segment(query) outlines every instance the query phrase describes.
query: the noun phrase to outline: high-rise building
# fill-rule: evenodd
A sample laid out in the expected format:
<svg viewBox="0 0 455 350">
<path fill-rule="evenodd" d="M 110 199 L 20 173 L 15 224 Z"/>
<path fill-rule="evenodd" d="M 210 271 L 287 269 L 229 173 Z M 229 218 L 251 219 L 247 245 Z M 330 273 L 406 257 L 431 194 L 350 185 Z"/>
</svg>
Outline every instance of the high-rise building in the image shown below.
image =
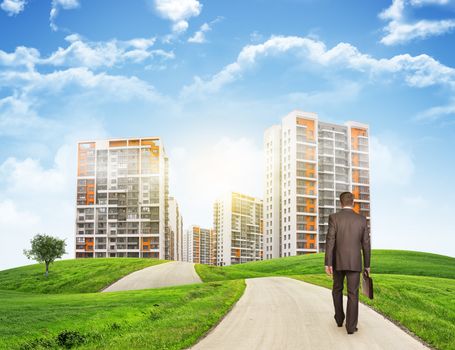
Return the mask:
<svg viewBox="0 0 455 350">
<path fill-rule="evenodd" d="M 184 261 L 209 265 L 216 265 L 216 232 L 212 229 L 207 229 L 194 225 L 185 231 L 184 246 L 184 254 L 185 258 Z"/>
<path fill-rule="evenodd" d="M 183 221 L 182 216 L 180 212 L 178 203 L 174 197 L 169 197 L 169 230 L 170 252 L 170 260 L 176 260 L 183 261 Z"/>
<path fill-rule="evenodd" d="M 345 191 L 351 191 L 355 197 L 354 210 L 366 217 L 369 223 L 370 217 L 369 152 L 369 125 L 351 121 L 343 125 L 321 122 L 315 113 L 293 111 L 282 119 L 281 125 L 275 125 L 266 130 L 264 136 L 264 145 L 266 158 L 265 171 L 264 210 L 264 259 L 325 251 L 325 242 L 328 225 L 328 216 L 340 209 L 339 194 Z"/>
<path fill-rule="evenodd" d="M 258 260 L 262 260 L 263 252 L 262 243 L 263 245 L 263 208 L 262 200 L 257 198 L 238 193 L 233 192 L 227 194 L 215 202 L 214 207 L 214 226 L 217 237 L 217 264 L 222 266 L 227 265 L 243 263 Z"/>
<path fill-rule="evenodd" d="M 160 139 L 156 137 L 144 138 L 117 139 L 79 142 L 78 147 L 76 222 L 76 258 L 97 257 L 133 257 L 170 258 L 171 250 L 168 205 L 168 160 Z"/>
</svg>

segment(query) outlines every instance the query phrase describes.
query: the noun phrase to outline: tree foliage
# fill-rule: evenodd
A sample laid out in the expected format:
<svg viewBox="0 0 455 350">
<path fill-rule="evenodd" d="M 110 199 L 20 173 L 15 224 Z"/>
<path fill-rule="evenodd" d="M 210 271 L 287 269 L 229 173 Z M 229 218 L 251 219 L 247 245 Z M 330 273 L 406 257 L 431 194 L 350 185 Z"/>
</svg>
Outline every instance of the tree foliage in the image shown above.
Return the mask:
<svg viewBox="0 0 455 350">
<path fill-rule="evenodd" d="M 43 234 L 36 234 L 31 241 L 31 250 L 23 250 L 28 259 L 33 259 L 40 263 L 45 263 L 45 272 L 46 278 L 48 275 L 49 265 L 58 258 L 60 258 L 65 254 L 66 242 L 58 238 Z"/>
</svg>

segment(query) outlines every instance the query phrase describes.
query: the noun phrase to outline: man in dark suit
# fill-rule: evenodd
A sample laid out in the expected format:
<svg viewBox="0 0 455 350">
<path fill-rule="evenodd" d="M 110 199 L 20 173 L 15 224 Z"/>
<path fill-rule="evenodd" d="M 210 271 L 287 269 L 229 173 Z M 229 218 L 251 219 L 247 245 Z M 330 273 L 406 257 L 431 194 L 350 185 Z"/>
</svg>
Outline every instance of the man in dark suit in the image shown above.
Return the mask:
<svg viewBox="0 0 455 350">
<path fill-rule="evenodd" d="M 345 316 L 343 309 L 343 287 L 345 275 L 347 279 L 348 300 L 346 314 L 346 328 L 348 334 L 352 334 L 357 331 L 358 313 L 359 291 L 360 273 L 362 270 L 362 262 L 361 249 L 363 253 L 363 261 L 365 270 L 370 271 L 370 257 L 371 253 L 370 234 L 369 226 L 365 217 L 353 211 L 354 199 L 353 194 L 349 192 L 343 192 L 340 196 L 340 200 L 342 208 L 339 212 L 329 215 L 329 226 L 326 240 L 325 267 L 326 273 L 333 276 L 333 286 L 332 293 L 335 312 L 334 318 L 338 326 L 342 327 Z"/>
</svg>

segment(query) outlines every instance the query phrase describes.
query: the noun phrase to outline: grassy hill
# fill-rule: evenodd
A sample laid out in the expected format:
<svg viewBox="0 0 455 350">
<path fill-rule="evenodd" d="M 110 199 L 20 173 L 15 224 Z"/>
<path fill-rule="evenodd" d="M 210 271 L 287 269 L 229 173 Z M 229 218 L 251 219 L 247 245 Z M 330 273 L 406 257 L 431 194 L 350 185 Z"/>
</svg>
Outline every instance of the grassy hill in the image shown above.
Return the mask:
<svg viewBox="0 0 455 350">
<path fill-rule="evenodd" d="M 312 254 L 274 259 L 222 267 L 218 267 L 203 265 L 196 265 L 196 269 L 202 280 L 206 282 L 233 279 L 258 277 L 284 275 L 318 274 L 324 272 L 324 253 Z M 398 274 L 439 277 L 455 279 L 455 258 L 435 254 L 419 252 L 398 250 L 372 250 L 372 256 L 371 265 L 373 273 L 390 274 Z"/>
<path fill-rule="evenodd" d="M 434 348 L 444 350 L 455 350 L 455 305 L 453 301 L 455 293 L 455 279 L 451 279 L 435 277 L 402 275 L 396 274 L 373 274 L 375 296 L 372 301 L 360 293 L 360 300 L 375 310 L 408 329 Z M 332 289 L 332 279 L 324 274 L 295 275 L 293 278 Z M 362 327 L 361 320 L 358 327 Z"/>
<path fill-rule="evenodd" d="M 43 265 L 33 265 L 0 271 L 0 349 L 121 349 L 130 348 L 153 349 L 184 349 L 192 345 L 218 322 L 241 296 L 245 287 L 244 278 L 268 276 L 287 276 L 329 288 L 332 282 L 323 272 L 323 254 L 312 254 L 225 267 L 196 266 L 197 271 L 205 283 L 177 287 L 125 292 L 95 293 L 123 276 L 139 269 L 166 262 L 160 260 L 128 258 L 124 259 L 86 259 L 58 261 L 51 266 L 49 277 L 45 279 Z M 374 250 L 372 254 L 372 269 L 375 282 L 375 298 L 372 302 L 361 296 L 363 302 L 399 323 L 436 348 L 443 350 L 453 350 L 455 342 L 455 304 L 452 299 L 455 294 L 455 259 L 440 255 L 408 251 L 388 250 Z"/>
<path fill-rule="evenodd" d="M 48 279 L 44 275 L 44 264 L 36 264 L 0 271 L 0 290 L 9 290 L 38 293 L 80 293 L 97 292 L 116 281 L 122 277 L 137 270 L 166 262 L 165 260 L 149 259 L 138 259 L 126 258 L 104 259 L 101 258 L 97 259 L 76 259 L 56 261 L 50 267 Z"/>
<path fill-rule="evenodd" d="M 185 349 L 193 344 L 222 318 L 243 293 L 245 285 L 243 280 L 197 284 L 176 287 L 124 292 L 67 294 L 38 294 L 9 291 L 0 291 L 0 349 L 14 350 L 59 349 L 72 348 L 85 349 Z"/>
<path fill-rule="evenodd" d="M 375 284 L 375 299 L 372 301 L 361 295 L 361 301 L 386 316 L 394 320 L 437 349 L 451 350 L 455 349 L 455 305 L 453 301 L 455 293 L 455 258 L 440 255 L 421 252 L 397 250 L 373 250 L 371 264 L 373 277 Z M 203 265 L 196 265 L 196 269 L 204 282 L 271 276 L 288 276 L 328 288 L 332 288 L 332 279 L 324 273 L 324 253 L 274 259 L 223 267 L 215 267 Z"/>
</svg>

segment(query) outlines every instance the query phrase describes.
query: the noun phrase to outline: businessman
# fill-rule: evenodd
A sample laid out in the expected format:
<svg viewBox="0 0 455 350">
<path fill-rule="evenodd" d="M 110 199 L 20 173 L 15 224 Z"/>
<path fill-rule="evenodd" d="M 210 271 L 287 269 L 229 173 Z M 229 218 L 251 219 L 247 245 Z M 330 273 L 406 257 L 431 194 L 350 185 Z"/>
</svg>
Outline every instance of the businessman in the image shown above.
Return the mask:
<svg viewBox="0 0 455 350">
<path fill-rule="evenodd" d="M 357 331 L 358 313 L 359 291 L 360 273 L 362 270 L 362 261 L 361 250 L 363 253 L 363 264 L 365 269 L 370 273 L 370 258 L 371 252 L 370 235 L 370 231 L 365 217 L 353 211 L 354 197 L 352 193 L 348 192 L 343 192 L 340 196 L 340 200 L 342 209 L 338 212 L 329 216 L 329 226 L 326 241 L 325 266 L 325 270 L 327 274 L 333 276 L 333 286 L 332 293 L 335 312 L 334 317 L 338 327 L 342 327 L 343 322 L 346 318 L 346 329 L 348 334 L 352 334 Z M 345 276 L 347 280 L 348 301 L 347 304 L 346 317 L 343 309 L 343 286 Z"/>
</svg>

